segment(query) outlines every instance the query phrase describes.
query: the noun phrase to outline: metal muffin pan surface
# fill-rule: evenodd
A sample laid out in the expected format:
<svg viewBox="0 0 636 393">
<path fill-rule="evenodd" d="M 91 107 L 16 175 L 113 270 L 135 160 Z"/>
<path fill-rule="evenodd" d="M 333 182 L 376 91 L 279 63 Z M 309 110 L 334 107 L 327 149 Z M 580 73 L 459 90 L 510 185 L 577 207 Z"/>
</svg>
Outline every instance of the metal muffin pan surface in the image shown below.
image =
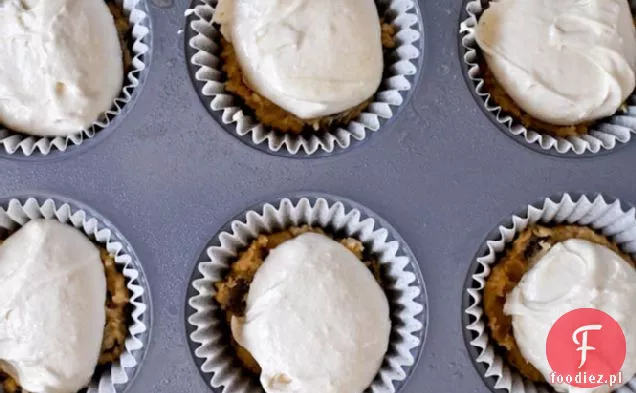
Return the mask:
<svg viewBox="0 0 636 393">
<path fill-rule="evenodd" d="M 189 77 L 184 45 L 185 13 L 190 0 L 147 0 L 153 31 L 153 49 L 146 81 L 135 103 L 108 136 L 94 146 L 48 160 L 14 160 L 0 157 L 0 198 L 34 194 L 64 196 L 98 210 L 130 242 L 144 270 L 153 297 L 152 333 L 144 360 L 126 393 L 203 393 L 212 391 L 200 376 L 187 345 L 184 302 L 194 264 L 205 245 L 234 214 L 270 197 L 307 191 L 343 196 L 368 207 L 392 225 L 408 244 L 419 263 L 428 294 L 429 315 L 427 337 L 419 364 L 402 393 L 452 392 L 486 393 L 490 391 L 474 368 L 465 347 L 461 321 L 463 284 L 476 251 L 495 225 L 525 205 L 558 193 L 608 194 L 628 203 L 636 203 L 636 143 L 629 143 L 610 154 L 580 159 L 569 159 L 540 154 L 517 143 L 495 127 L 473 98 L 463 78 L 458 47 L 458 32 L 463 0 L 420 0 L 427 49 L 421 77 L 413 96 L 394 121 L 363 145 L 339 155 L 312 160 L 298 160 L 268 155 L 249 147 L 223 129 L 201 103 Z"/>
</svg>

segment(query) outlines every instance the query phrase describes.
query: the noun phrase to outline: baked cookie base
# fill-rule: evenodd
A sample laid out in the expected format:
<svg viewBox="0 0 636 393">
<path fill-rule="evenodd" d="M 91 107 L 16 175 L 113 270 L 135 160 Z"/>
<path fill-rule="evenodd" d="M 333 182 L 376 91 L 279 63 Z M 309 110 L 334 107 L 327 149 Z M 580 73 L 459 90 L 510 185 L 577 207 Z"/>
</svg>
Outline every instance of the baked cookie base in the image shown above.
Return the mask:
<svg viewBox="0 0 636 393">
<path fill-rule="evenodd" d="M 633 266 L 635 262 L 626 254 L 621 251 L 616 244 L 588 227 L 573 225 L 545 226 L 539 225 L 532 225 L 518 235 L 506 252 L 493 268 L 485 283 L 483 304 L 490 336 L 502 351 L 504 359 L 524 377 L 534 382 L 546 382 L 541 373 L 525 360 L 514 338 L 512 323 L 512 318 L 504 313 L 504 306 L 506 302 L 506 297 L 521 280 L 523 276 L 528 270 L 531 262 L 544 253 L 555 244 L 570 239 L 583 239 L 610 248 Z"/>
<path fill-rule="evenodd" d="M 240 97 L 245 105 L 251 109 L 258 121 L 265 125 L 282 132 L 287 132 L 297 134 L 307 131 L 314 132 L 349 123 L 363 112 L 372 101 L 372 97 L 357 106 L 339 114 L 312 119 L 304 120 L 286 111 L 251 89 L 245 80 L 232 44 L 222 38 L 221 43 L 222 47 L 221 58 L 223 62 L 222 69 L 227 78 L 225 85 L 226 90 Z M 381 28 L 382 36 L 382 44 L 385 49 L 391 49 L 396 47 L 396 29 L 393 25 L 382 22 Z"/>
<path fill-rule="evenodd" d="M 257 271 L 263 263 L 270 250 L 287 241 L 308 232 L 322 234 L 328 236 L 322 229 L 305 225 L 300 227 L 291 227 L 286 230 L 269 234 L 260 235 L 239 255 L 238 260 L 231 265 L 230 271 L 224 281 L 214 284 L 217 291 L 214 298 L 220 305 L 225 314 L 228 330 L 233 316 L 239 317 L 244 316 L 246 298 L 252 281 Z M 360 241 L 350 238 L 336 239 L 348 249 L 370 269 L 381 286 L 380 275 L 380 264 L 374 261 L 365 261 L 364 246 Z M 261 368 L 248 351 L 237 343 L 230 333 L 232 340 L 232 346 L 243 366 L 255 374 L 260 376 Z"/>
<path fill-rule="evenodd" d="M 132 41 L 131 27 L 128 20 L 124 14 L 123 9 L 112 0 L 105 0 L 110 11 L 113 16 L 119 39 L 122 52 L 122 57 L 124 72 L 126 74 L 132 70 L 132 53 L 130 45 Z"/>
<path fill-rule="evenodd" d="M 104 268 L 106 278 L 107 290 L 106 305 L 105 303 L 106 320 L 100 355 L 98 362 L 98 368 L 105 366 L 119 359 L 125 348 L 125 341 L 128 330 L 130 313 L 129 306 L 130 294 L 126 286 L 126 280 L 123 274 L 118 270 L 113 257 L 103 247 L 99 246 L 100 251 L 100 255 Z M 23 393 L 25 392 L 19 385 L 15 379 L 8 374 L 0 370 L 0 385 L 4 391 L 3 393 Z"/>
</svg>

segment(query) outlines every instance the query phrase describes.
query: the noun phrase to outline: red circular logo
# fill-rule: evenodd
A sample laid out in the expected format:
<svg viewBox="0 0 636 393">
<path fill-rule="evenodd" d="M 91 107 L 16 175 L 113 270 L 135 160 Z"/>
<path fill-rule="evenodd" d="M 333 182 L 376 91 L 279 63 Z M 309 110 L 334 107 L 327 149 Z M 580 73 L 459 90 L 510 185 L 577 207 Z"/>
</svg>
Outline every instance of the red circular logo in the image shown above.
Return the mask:
<svg viewBox="0 0 636 393">
<path fill-rule="evenodd" d="M 549 364 L 553 371 L 548 382 L 569 385 L 582 388 L 589 388 L 596 387 L 606 384 L 617 384 L 622 382 L 620 371 L 626 356 L 626 342 L 623 330 L 613 318 L 604 312 L 591 308 L 583 308 L 570 311 L 557 320 L 549 332 L 546 344 L 546 353 Z"/>
</svg>

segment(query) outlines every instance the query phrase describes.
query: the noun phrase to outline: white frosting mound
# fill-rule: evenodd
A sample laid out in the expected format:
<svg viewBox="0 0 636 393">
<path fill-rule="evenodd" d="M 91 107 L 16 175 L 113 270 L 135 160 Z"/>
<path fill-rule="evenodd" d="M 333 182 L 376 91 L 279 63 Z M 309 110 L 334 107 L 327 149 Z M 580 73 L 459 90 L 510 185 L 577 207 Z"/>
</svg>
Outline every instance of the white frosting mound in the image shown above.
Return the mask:
<svg viewBox="0 0 636 393">
<path fill-rule="evenodd" d="M 361 104 L 376 92 L 382 79 L 383 61 L 379 16 L 374 0 L 324 0 L 316 1 L 294 0 L 220 0 L 214 20 L 221 24 L 224 37 L 233 44 L 245 78 L 252 89 L 287 111 L 303 119 L 307 119 L 340 113 Z"/>
<path fill-rule="evenodd" d="M 114 98 L 120 93 L 123 82 L 122 52 L 113 18 L 104 0 L 22 0 L 22 1 L 0 1 L 0 104 L 0 123 L 14 131 L 41 136 L 63 136 L 73 134 L 87 128 L 112 106 Z"/>
<path fill-rule="evenodd" d="M 387 298 L 367 267 L 342 245 L 322 235 L 309 233 L 286 242 L 272 250 L 257 272 L 249 290 L 245 317 L 232 319 L 232 332 L 237 341 L 250 352 L 262 368 L 261 383 L 267 393 L 282 392 L 361 393 L 370 386 L 380 367 L 388 347 L 391 326 Z"/>
<path fill-rule="evenodd" d="M 623 383 L 627 383 L 636 372 L 636 270 L 613 251 L 603 246 L 583 240 L 572 239 L 555 245 L 529 269 L 520 282 L 507 297 L 507 301 L 504 309 L 505 313 L 512 316 L 514 337 L 525 359 L 543 374 L 549 383 L 551 370 L 546 356 L 545 347 L 550 327 L 565 313 L 578 308 L 596 308 L 608 314 L 618 322 L 625 334 L 627 347 L 626 358 L 622 369 Z M 619 388 L 606 385 L 595 388 L 575 388 L 565 384 L 557 385 L 553 387 L 560 392 L 583 392 L 606 393 Z"/>
<path fill-rule="evenodd" d="M 102 342 L 105 320 L 106 280 L 98 249 L 77 229 L 57 221 L 34 220 L 29 222 L 4 242 L 0 248 L 0 367 L 11 374 L 25 390 L 32 392 L 61 393 L 74 393 L 87 386 L 97 364 Z"/>
<path fill-rule="evenodd" d="M 516 103 L 525 111 L 537 119 L 556 125 L 571 125 L 599 119 L 614 114 L 636 87 L 636 33 L 628 0 L 502 0 L 493 2 L 480 18 L 476 33 L 477 42 L 485 54 L 486 61 L 499 83 Z"/>
</svg>

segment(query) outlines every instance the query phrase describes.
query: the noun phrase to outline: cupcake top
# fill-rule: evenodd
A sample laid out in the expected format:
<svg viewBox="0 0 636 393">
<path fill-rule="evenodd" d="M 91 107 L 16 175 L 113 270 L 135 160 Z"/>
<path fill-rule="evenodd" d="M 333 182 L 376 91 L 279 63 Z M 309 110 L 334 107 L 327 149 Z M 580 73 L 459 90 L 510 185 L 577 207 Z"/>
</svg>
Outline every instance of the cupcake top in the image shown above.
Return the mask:
<svg viewBox="0 0 636 393">
<path fill-rule="evenodd" d="M 592 121 L 614 114 L 634 90 L 636 83 L 636 32 L 628 0 L 562 0 L 556 1 L 540 0 L 503 0 L 490 3 L 480 19 L 476 31 L 476 39 L 485 56 L 485 60 L 499 83 L 513 100 L 526 112 L 535 118 L 551 124 L 566 126 Z"/>
<path fill-rule="evenodd" d="M 112 106 L 114 98 L 121 92 L 123 81 L 122 51 L 113 18 L 104 0 L 49 0 L 45 1 L 15 1 L 3 2 L 0 12 L 0 68 L 0 123 L 13 131 L 40 136 L 61 136 L 73 134 L 87 128 Z"/>
<path fill-rule="evenodd" d="M 33 220 L 9 237 L 0 247 L 0 313 L 3 317 L 0 323 L 0 366 L 8 373 L 27 391 L 40 392 L 75 393 L 88 384 L 97 364 L 103 337 L 105 320 L 106 280 L 98 248 L 77 229 L 54 220 Z"/>
<path fill-rule="evenodd" d="M 238 343 L 249 351 L 261 368 L 261 382 L 266 392 L 318 391 L 327 393 L 348 392 L 362 392 L 369 387 L 380 367 L 388 347 L 391 325 L 387 298 L 369 270 L 354 254 L 341 244 L 321 234 L 307 233 L 282 243 L 272 250 L 258 270 L 250 286 L 246 302 L 245 317 L 232 317 L 232 332 Z"/>
<path fill-rule="evenodd" d="M 546 357 L 545 345 L 551 326 L 565 313 L 578 308 L 596 308 L 608 314 L 618 322 L 625 334 L 627 346 L 627 355 L 621 371 L 627 379 L 636 373 L 636 285 L 636 270 L 618 254 L 606 247 L 589 241 L 578 239 L 571 239 L 554 245 L 546 252 L 539 254 L 519 283 L 507 297 L 504 312 L 512 317 L 514 338 L 525 359 L 541 373 L 546 381 L 550 381 L 551 368 Z M 604 385 L 596 388 L 576 390 L 600 393 L 605 393 L 617 388 Z M 565 392 L 577 389 L 565 384 L 554 384 L 556 391 Z"/>
<path fill-rule="evenodd" d="M 216 22 L 221 24 L 223 37 L 233 44 L 244 75 L 250 87 L 280 107 L 302 119 L 310 119 L 342 112 L 361 104 L 376 92 L 380 84 L 383 71 L 383 57 L 378 12 L 373 0 L 342 0 L 308 1 L 304 2 L 291 0 L 220 0 L 214 17 Z"/>
</svg>

